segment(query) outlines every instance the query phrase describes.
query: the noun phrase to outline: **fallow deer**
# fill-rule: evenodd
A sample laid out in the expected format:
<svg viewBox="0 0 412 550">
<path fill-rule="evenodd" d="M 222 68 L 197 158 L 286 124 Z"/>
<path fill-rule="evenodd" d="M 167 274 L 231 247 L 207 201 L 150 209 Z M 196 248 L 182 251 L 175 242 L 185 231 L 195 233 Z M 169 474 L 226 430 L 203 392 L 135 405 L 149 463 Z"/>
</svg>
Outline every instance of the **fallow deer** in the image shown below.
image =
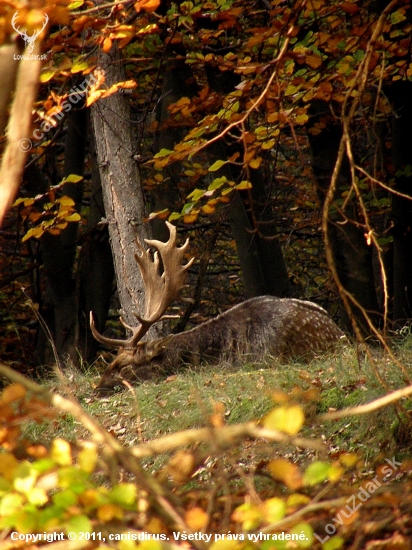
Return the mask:
<svg viewBox="0 0 412 550">
<path fill-rule="evenodd" d="M 138 322 L 136 327 L 129 326 L 121 319 L 122 324 L 133 334 L 126 340 L 107 338 L 98 332 L 90 314 L 90 324 L 93 335 L 99 342 L 119 350 L 117 356 L 104 373 L 96 389 L 100 393 L 122 386 L 122 381 L 132 383 L 145 377 L 147 372 L 158 369 L 165 373 L 174 372 L 180 365 L 211 361 L 226 360 L 233 362 L 242 357 L 257 361 L 267 356 L 277 357 L 283 360 L 298 358 L 308 359 L 333 347 L 344 335 L 323 308 L 309 301 L 269 296 L 255 297 L 235 306 L 218 316 L 188 331 L 151 341 L 140 342 L 151 326 L 166 317 L 165 312 L 172 301 L 177 298 L 184 285 L 188 269 L 193 262 L 193 258 L 184 265 L 182 264 L 188 245 L 188 239 L 180 248 L 176 246 L 176 228 L 166 221 L 171 236 L 166 243 L 156 240 L 145 240 L 148 245 L 157 249 L 152 256 L 136 238 L 136 244 L 140 254 L 134 255 L 141 272 L 145 289 L 145 312 L 143 316 L 134 312 Z M 160 254 L 163 270 L 160 274 Z"/>
</svg>

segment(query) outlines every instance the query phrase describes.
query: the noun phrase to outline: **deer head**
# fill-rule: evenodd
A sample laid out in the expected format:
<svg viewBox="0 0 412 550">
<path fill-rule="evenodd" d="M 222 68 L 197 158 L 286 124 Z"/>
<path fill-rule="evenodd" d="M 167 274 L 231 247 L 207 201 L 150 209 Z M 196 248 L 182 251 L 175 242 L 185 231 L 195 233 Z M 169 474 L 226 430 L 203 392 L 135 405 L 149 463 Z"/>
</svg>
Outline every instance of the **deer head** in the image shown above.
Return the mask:
<svg viewBox="0 0 412 550">
<path fill-rule="evenodd" d="M 22 36 L 23 39 L 26 44 L 27 49 L 27 53 L 32 53 L 34 46 L 35 41 L 42 32 L 46 26 L 49 20 L 49 16 L 45 13 L 44 15 L 43 22 L 41 29 L 34 31 L 32 35 L 28 36 L 26 29 L 22 30 L 17 25 L 18 15 L 18 11 L 16 11 L 13 16 L 11 24 L 15 31 Z"/>
<path fill-rule="evenodd" d="M 156 249 L 152 257 L 150 249 L 145 249 L 137 237 L 135 241 L 139 254 L 134 254 L 141 273 L 145 290 L 145 305 L 143 315 L 134 311 L 133 313 L 139 323 L 134 327 L 127 325 L 121 317 L 121 322 L 126 329 L 131 332 L 131 336 L 126 340 L 108 338 L 100 334 L 95 326 L 92 313 L 90 311 L 90 325 L 92 333 L 96 340 L 108 346 L 119 350 L 117 357 L 111 364 L 105 374 L 109 376 L 114 371 L 128 365 L 136 366 L 147 363 L 165 347 L 170 337 L 161 338 L 152 342 L 140 342 L 152 325 L 164 319 L 169 318 L 165 313 L 170 304 L 177 298 L 185 283 L 188 270 L 195 258 L 190 259 L 185 265 L 182 264 L 189 242 L 188 238 L 181 247 L 176 247 L 176 229 L 172 224 L 165 222 L 171 235 L 166 243 L 156 240 L 144 239 L 148 245 Z M 161 272 L 160 259 L 162 264 Z"/>
</svg>

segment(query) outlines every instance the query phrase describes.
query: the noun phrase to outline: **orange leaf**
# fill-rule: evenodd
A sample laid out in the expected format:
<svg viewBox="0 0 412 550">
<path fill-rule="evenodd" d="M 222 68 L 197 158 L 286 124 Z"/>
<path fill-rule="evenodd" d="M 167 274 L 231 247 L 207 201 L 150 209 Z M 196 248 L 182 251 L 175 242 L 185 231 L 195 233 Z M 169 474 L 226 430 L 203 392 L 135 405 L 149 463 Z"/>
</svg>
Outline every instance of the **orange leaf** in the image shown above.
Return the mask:
<svg viewBox="0 0 412 550">
<path fill-rule="evenodd" d="M 203 529 L 207 525 L 208 519 L 208 515 L 200 507 L 196 507 L 186 512 L 186 522 L 189 527 L 195 531 L 199 531 Z"/>
<path fill-rule="evenodd" d="M 160 0 L 138 0 L 134 5 L 135 8 L 137 12 L 143 10 L 148 12 L 152 12 L 156 10 L 160 4 Z"/>
<path fill-rule="evenodd" d="M 112 40 L 109 38 L 105 38 L 103 42 L 103 46 L 102 49 L 105 53 L 109 52 L 112 46 Z"/>
<path fill-rule="evenodd" d="M 310 66 L 311 68 L 315 69 L 319 68 L 322 63 L 322 59 L 319 56 L 315 55 L 309 55 L 307 56 L 306 57 L 306 64 Z"/>
<path fill-rule="evenodd" d="M 360 8 L 359 7 L 359 6 L 353 3 L 349 2 L 343 2 L 340 6 L 343 11 L 351 15 L 352 15 L 358 12 Z"/>
</svg>

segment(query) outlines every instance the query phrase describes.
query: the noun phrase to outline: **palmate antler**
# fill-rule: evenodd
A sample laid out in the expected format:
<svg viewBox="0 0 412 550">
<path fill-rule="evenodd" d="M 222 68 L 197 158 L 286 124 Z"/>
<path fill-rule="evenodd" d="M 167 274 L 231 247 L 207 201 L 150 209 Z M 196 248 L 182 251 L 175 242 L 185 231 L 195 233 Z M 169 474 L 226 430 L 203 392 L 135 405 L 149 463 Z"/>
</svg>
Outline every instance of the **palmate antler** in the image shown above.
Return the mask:
<svg viewBox="0 0 412 550">
<path fill-rule="evenodd" d="M 92 313 L 90 311 L 90 325 L 92 333 L 96 340 L 113 348 L 119 348 L 134 349 L 152 325 L 164 318 L 164 314 L 168 307 L 178 296 L 185 283 L 187 271 L 195 259 L 193 258 L 183 265 L 182 264 L 189 242 L 188 238 L 181 247 L 176 247 L 176 227 L 166 221 L 170 234 L 169 240 L 165 243 L 161 241 L 144 239 L 148 245 L 157 249 L 154 253 L 152 259 L 150 251 L 144 248 L 137 237 L 135 241 L 140 254 L 135 254 L 135 258 L 141 272 L 145 290 L 145 307 L 143 316 L 134 312 L 135 316 L 139 322 L 139 326 L 133 327 L 126 324 L 121 317 L 120 320 L 124 327 L 132 332 L 132 336 L 125 340 L 108 338 L 100 334 L 95 326 Z M 160 274 L 160 257 L 164 271 Z"/>
</svg>

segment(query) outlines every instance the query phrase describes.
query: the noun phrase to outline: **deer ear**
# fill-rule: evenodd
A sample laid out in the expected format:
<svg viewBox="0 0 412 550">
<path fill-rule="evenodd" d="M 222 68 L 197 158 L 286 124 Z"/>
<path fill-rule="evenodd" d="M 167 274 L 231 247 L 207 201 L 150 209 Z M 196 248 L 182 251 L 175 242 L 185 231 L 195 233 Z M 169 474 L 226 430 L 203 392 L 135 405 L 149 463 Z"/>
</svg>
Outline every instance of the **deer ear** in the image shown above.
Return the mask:
<svg viewBox="0 0 412 550">
<path fill-rule="evenodd" d="M 145 355 L 146 359 L 151 360 L 160 355 L 165 349 L 173 338 L 173 335 L 168 335 L 166 337 L 146 343 Z"/>
</svg>

